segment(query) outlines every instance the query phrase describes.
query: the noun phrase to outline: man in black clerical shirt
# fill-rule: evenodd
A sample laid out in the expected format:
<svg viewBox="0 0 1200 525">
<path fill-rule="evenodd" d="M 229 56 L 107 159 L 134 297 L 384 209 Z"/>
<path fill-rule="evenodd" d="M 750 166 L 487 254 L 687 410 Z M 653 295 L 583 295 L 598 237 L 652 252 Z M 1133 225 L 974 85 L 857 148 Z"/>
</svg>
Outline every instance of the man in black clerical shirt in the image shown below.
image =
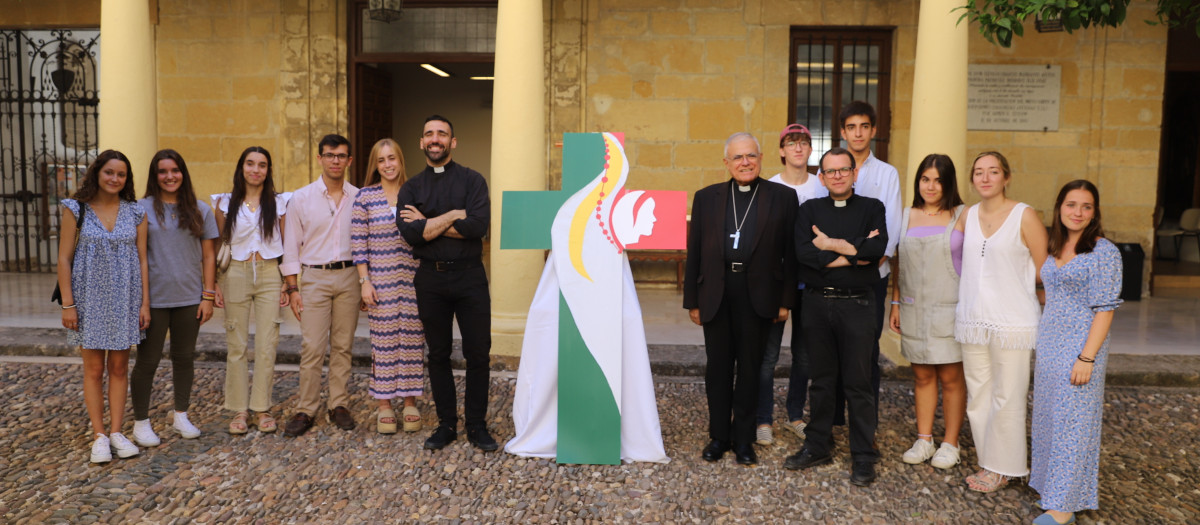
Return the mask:
<svg viewBox="0 0 1200 525">
<path fill-rule="evenodd" d="M 739 464 L 750 465 L 757 462 L 754 445 L 759 376 L 766 336 L 771 322 L 785 322 L 797 289 L 793 243 L 793 231 L 798 203 L 796 193 L 786 186 L 760 179 L 761 153 L 757 140 L 749 133 L 736 133 L 726 141 L 724 163 L 732 179 L 695 192 L 688 241 L 683 305 L 693 322 L 703 326 L 707 359 L 705 378 L 710 420 L 709 431 L 711 441 L 702 452 L 703 460 L 716 461 L 732 448 Z"/>
<path fill-rule="evenodd" d="M 426 157 L 427 167 L 404 184 L 398 195 L 398 227 L 405 240 L 411 245 L 420 264 L 414 278 L 419 316 L 423 324 L 429 349 L 428 372 L 439 425 L 423 446 L 428 449 L 438 450 L 457 439 L 456 391 L 450 363 L 453 319 L 458 318 L 466 367 L 464 413 L 466 435 L 471 444 L 484 451 L 495 451 L 499 446 L 486 429 L 490 352 L 490 297 L 487 278 L 482 262 L 482 237 L 486 234 L 490 219 L 490 202 L 486 181 L 480 173 L 451 161 L 451 152 L 457 144 L 450 121 L 441 115 L 427 117 L 419 144 Z"/>
<path fill-rule="evenodd" d="M 821 158 L 821 179 L 830 196 L 806 201 L 800 208 L 795 227 L 795 244 L 801 281 L 805 283 L 801 320 L 803 344 L 809 353 L 810 389 L 810 420 L 803 449 L 786 459 L 783 467 L 795 470 L 830 463 L 833 445 L 832 432 L 837 379 L 841 377 L 850 410 L 850 449 L 853 462 L 850 481 L 857 486 L 867 486 L 876 479 L 874 465 L 879 455 L 874 443 L 877 420 L 876 402 L 871 381 L 874 294 L 871 288 L 878 280 L 877 266 L 884 253 L 888 241 L 884 205 L 878 200 L 853 194 L 853 187 L 857 174 L 854 157 L 841 147 L 829 150 Z"/>
</svg>

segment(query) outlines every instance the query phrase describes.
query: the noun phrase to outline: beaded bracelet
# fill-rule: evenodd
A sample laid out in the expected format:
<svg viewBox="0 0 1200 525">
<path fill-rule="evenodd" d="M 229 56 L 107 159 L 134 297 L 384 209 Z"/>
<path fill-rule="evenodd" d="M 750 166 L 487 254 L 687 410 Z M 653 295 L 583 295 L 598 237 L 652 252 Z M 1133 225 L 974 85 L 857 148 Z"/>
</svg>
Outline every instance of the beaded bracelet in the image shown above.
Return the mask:
<svg viewBox="0 0 1200 525">
<path fill-rule="evenodd" d="M 293 293 L 298 292 L 299 290 L 297 286 L 289 286 L 284 289 L 285 293 L 289 295 Z"/>
</svg>

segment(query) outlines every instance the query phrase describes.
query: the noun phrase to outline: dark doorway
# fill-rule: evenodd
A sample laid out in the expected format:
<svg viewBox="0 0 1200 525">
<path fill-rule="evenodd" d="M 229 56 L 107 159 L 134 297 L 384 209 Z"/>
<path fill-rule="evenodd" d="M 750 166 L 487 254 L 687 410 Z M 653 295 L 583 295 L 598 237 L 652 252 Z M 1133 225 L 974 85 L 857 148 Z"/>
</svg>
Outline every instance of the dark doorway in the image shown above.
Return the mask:
<svg viewBox="0 0 1200 525">
<path fill-rule="evenodd" d="M 1166 47 L 1166 80 L 1163 92 L 1163 132 L 1160 144 L 1158 171 L 1158 209 L 1155 216 L 1161 218 L 1156 228 L 1164 231 L 1180 227 L 1180 218 L 1186 210 L 1200 207 L 1200 37 L 1196 37 L 1195 32 L 1182 26 L 1169 31 Z M 1200 253 L 1188 243 L 1176 254 L 1174 240 L 1164 237 L 1155 241 L 1159 243 L 1157 251 L 1160 257 L 1180 259 L 1184 261 L 1198 261 Z M 1187 267 L 1187 265 L 1156 265 L 1156 272 L 1161 273 L 1169 267 Z"/>
<path fill-rule="evenodd" d="M 1190 27 L 1181 26 L 1170 30 L 1168 34 L 1167 59 L 1164 90 L 1157 205 L 1155 212 L 1155 252 L 1157 256 L 1153 264 L 1154 295 L 1200 296 L 1200 239 L 1180 232 L 1190 225 L 1180 223 L 1186 210 L 1200 208 L 1200 39 Z"/>
<path fill-rule="evenodd" d="M 358 185 L 372 159 L 367 158 L 373 143 L 382 138 L 391 137 L 400 144 L 409 176 L 418 172 L 425 166 L 418 144 L 424 119 L 433 114 L 443 115 L 452 122 L 459 147 L 454 153 L 455 161 L 477 170 L 487 177 L 490 171 L 492 81 L 494 62 L 496 4 L 494 0 L 477 0 L 434 3 L 420 0 L 405 3 L 402 17 L 389 23 L 369 19 L 366 0 L 349 1 L 350 120 L 351 138 L 357 160 L 354 181 Z"/>
</svg>

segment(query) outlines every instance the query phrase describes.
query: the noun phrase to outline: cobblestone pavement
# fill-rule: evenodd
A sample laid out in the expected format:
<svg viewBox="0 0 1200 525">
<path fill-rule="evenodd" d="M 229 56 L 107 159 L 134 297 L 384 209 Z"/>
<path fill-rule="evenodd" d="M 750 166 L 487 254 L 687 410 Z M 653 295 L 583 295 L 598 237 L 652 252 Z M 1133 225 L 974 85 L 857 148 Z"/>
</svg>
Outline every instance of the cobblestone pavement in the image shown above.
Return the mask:
<svg viewBox="0 0 1200 525">
<path fill-rule="evenodd" d="M 208 364 L 197 369 L 191 418 L 205 433 L 197 440 L 183 440 L 165 427 L 170 403 L 169 368 L 160 369 L 152 416 L 164 443 L 133 458 L 100 466 L 88 465 L 89 431 L 81 394 L 81 367 L 77 364 L 0 363 L 0 399 L 5 399 L 0 431 L 0 523 L 288 523 L 311 522 L 364 523 L 644 523 L 794 522 L 799 523 L 1028 523 L 1035 515 L 1036 494 L 1021 482 L 990 496 L 970 493 L 961 480 L 974 469 L 969 435 L 964 435 L 964 464 L 949 471 L 900 463 L 899 456 L 913 440 L 911 394 L 907 382 L 885 381 L 878 442 L 883 456 L 879 481 L 865 489 L 849 485 L 845 429 L 835 432 L 839 447 L 835 464 L 799 474 L 779 467 L 798 444 L 794 436 L 777 430 L 775 445 L 761 450 L 758 467 L 737 467 L 731 457 L 715 465 L 698 458 L 706 439 L 706 414 L 703 383 L 693 379 L 660 381 L 656 388 L 670 464 L 571 466 L 504 454 L 478 452 L 461 439 L 438 453 L 420 448 L 428 432 L 380 436 L 373 432 L 372 408 L 362 371 L 351 376 L 358 430 L 344 433 L 321 419 L 312 432 L 296 440 L 252 431 L 236 438 L 224 432 L 229 415 L 220 409 L 224 369 Z M 1110 387 L 1107 392 L 1101 471 L 1101 510 L 1080 514 L 1080 523 L 1200 523 L 1200 388 Z M 512 437 L 510 406 L 516 377 L 510 373 L 493 374 L 489 425 L 499 440 Z M 296 372 L 278 372 L 275 390 L 278 407 L 291 407 L 298 382 Z M 421 403 L 426 425 L 435 423 L 431 404 Z M 785 386 L 779 381 L 776 395 L 782 403 Z"/>
</svg>

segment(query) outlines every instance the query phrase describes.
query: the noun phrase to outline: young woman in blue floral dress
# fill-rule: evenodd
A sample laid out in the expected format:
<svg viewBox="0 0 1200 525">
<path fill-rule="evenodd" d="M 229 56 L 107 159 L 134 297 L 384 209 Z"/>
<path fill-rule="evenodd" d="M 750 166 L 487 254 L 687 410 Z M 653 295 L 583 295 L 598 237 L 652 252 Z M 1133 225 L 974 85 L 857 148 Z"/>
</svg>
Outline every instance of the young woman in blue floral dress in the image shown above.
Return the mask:
<svg viewBox="0 0 1200 525">
<path fill-rule="evenodd" d="M 127 157 L 116 150 L 105 150 L 87 169 L 79 190 L 61 203 L 68 213 L 62 214 L 57 274 L 62 296 L 62 324 L 68 331 L 68 343 L 81 347 L 84 366 L 84 399 L 94 435 L 90 458 L 93 463 L 111 462 L 113 450 L 122 458 L 134 457 L 140 451 L 121 432 L 128 388 L 128 368 L 130 348 L 140 342 L 150 321 L 147 252 L 147 222 L 145 213 L 136 203 L 131 165 Z M 109 377 L 110 428 L 107 434 L 104 425 L 104 377 L 106 370 Z M 82 225 L 77 230 L 76 221 L 82 210 Z"/>
<path fill-rule="evenodd" d="M 1036 350 L 1032 428 L 1032 466 L 1029 485 L 1041 494 L 1040 506 L 1047 511 L 1033 522 L 1037 525 L 1074 524 L 1076 511 L 1098 508 L 1098 469 L 1105 372 L 1108 358 L 1108 337 L 1122 285 L 1122 262 L 1119 249 L 1105 238 L 1101 225 L 1100 201 L 1097 188 L 1087 180 L 1075 180 L 1065 185 L 1057 196 L 1049 244 L 1049 257 L 1042 266 L 1041 273 L 1046 292 L 1046 306 L 1040 322 Z"/>
</svg>

